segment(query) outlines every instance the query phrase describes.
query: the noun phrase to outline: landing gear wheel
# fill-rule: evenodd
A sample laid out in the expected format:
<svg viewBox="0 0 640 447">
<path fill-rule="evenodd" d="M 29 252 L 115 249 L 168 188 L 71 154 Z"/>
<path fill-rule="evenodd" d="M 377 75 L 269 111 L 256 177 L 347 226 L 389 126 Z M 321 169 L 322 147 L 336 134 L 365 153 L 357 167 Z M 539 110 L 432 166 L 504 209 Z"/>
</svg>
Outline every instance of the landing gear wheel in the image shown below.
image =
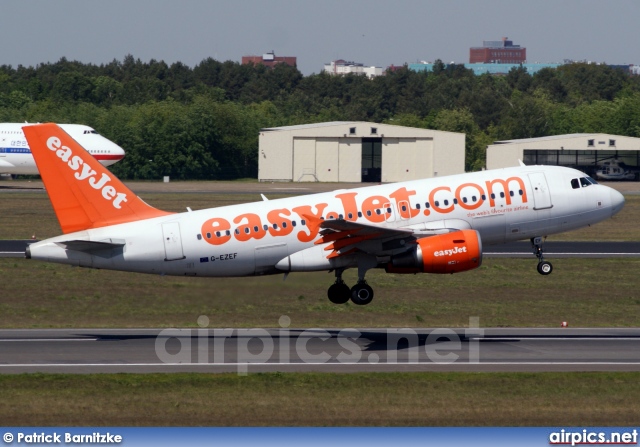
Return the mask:
<svg viewBox="0 0 640 447">
<path fill-rule="evenodd" d="M 537 268 L 538 272 L 542 275 L 548 275 L 553 271 L 553 267 L 551 263 L 547 261 L 543 261 L 538 263 Z"/>
<path fill-rule="evenodd" d="M 329 287 L 327 294 L 330 301 L 335 304 L 344 304 L 348 302 L 351 297 L 351 289 L 342 281 L 335 283 Z"/>
<path fill-rule="evenodd" d="M 351 300 L 354 304 L 359 305 L 367 305 L 372 301 L 374 296 L 373 289 L 364 282 L 360 282 L 352 287 L 350 291 L 351 293 Z"/>
<path fill-rule="evenodd" d="M 544 237 L 536 237 L 531 239 L 532 249 L 533 247 L 533 254 L 537 257 L 538 261 L 537 269 L 540 274 L 545 276 L 550 274 L 553 269 L 552 264 L 544 260 L 543 249 Z"/>
</svg>

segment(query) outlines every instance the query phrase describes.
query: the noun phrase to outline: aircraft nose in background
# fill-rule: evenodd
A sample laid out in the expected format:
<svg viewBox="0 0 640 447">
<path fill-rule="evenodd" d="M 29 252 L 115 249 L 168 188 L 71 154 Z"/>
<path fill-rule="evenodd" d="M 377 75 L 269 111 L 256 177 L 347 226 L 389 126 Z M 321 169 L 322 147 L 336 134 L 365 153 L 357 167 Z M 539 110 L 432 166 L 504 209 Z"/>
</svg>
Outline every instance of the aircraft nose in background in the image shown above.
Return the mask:
<svg viewBox="0 0 640 447">
<path fill-rule="evenodd" d="M 614 189 L 610 187 L 611 208 L 612 212 L 612 216 L 616 214 L 623 208 L 625 201 L 624 197 L 621 193 Z"/>
</svg>

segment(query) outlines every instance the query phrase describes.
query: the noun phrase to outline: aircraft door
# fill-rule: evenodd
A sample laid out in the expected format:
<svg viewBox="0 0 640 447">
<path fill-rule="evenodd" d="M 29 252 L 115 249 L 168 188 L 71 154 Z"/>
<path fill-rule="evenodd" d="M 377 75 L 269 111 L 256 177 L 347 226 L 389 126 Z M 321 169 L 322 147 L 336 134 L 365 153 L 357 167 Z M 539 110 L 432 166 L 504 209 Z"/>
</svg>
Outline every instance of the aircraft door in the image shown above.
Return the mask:
<svg viewBox="0 0 640 447">
<path fill-rule="evenodd" d="M 181 239 L 179 222 L 171 222 L 162 224 L 163 239 L 165 251 L 165 261 L 170 261 L 184 259 L 183 249 Z"/>
<path fill-rule="evenodd" d="M 542 210 L 552 208 L 551 197 L 547 182 L 544 173 L 538 172 L 540 173 L 532 173 L 528 174 L 532 186 L 534 201 L 534 210 Z"/>
</svg>

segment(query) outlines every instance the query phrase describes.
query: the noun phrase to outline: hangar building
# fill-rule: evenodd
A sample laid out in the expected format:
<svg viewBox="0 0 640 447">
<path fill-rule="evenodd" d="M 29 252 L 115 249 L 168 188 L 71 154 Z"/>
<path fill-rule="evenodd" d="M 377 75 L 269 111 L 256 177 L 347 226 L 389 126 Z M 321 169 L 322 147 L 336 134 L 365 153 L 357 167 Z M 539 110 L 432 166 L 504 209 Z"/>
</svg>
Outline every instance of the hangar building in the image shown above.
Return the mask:
<svg viewBox="0 0 640 447">
<path fill-rule="evenodd" d="M 487 147 L 487 169 L 493 169 L 506 167 L 517 166 L 520 159 L 527 165 L 541 164 L 546 165 L 558 165 L 576 168 L 594 177 L 606 178 L 606 168 L 613 169 L 618 167 L 628 173 L 637 173 L 640 169 L 640 138 L 598 133 L 560 135 L 528 139 L 497 141 Z M 630 176 L 637 178 L 638 174 Z"/>
<path fill-rule="evenodd" d="M 259 140 L 259 181 L 328 182 L 393 182 L 419 179 L 463 173 L 465 166 L 465 134 L 366 122 L 327 122 L 313 124 L 261 129 Z"/>
</svg>

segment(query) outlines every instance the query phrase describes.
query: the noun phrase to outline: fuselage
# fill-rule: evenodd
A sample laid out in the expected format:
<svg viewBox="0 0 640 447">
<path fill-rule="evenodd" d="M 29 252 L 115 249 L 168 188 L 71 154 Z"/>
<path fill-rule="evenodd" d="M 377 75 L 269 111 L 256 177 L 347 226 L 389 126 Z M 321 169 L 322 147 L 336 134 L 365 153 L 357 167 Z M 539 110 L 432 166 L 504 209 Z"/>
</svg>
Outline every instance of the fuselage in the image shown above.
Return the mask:
<svg viewBox="0 0 640 447">
<path fill-rule="evenodd" d="M 38 175 L 38 170 L 29 146 L 22 129 L 23 123 L 0 123 L 0 174 L 29 175 Z M 95 130 L 88 126 L 76 124 L 60 124 L 59 126 L 86 149 L 92 156 L 105 166 L 110 166 L 123 158 L 126 154 L 121 147 L 99 134 Z"/>
<path fill-rule="evenodd" d="M 277 264 L 289 255 L 307 250 L 315 257 L 325 259 L 328 252 L 313 243 L 321 236 L 307 224 L 310 216 L 326 219 L 342 219 L 367 225 L 388 228 L 404 228 L 426 233 L 459 229 L 478 230 L 484 246 L 564 232 L 600 222 L 619 212 L 624 203 L 623 195 L 610 188 L 596 183 L 582 172 L 568 168 L 548 166 L 525 166 L 407 182 L 381 185 L 194 211 L 70 233 L 33 244 L 29 248 L 30 258 L 89 267 L 162 274 L 217 277 L 254 275 L 278 273 Z M 57 244 L 69 240 L 124 243 L 121 248 L 99 252 L 68 250 Z M 353 267 L 347 257 L 319 262 L 317 270 Z M 402 247 L 381 244 L 371 250 L 379 260 L 398 252 Z"/>
</svg>

